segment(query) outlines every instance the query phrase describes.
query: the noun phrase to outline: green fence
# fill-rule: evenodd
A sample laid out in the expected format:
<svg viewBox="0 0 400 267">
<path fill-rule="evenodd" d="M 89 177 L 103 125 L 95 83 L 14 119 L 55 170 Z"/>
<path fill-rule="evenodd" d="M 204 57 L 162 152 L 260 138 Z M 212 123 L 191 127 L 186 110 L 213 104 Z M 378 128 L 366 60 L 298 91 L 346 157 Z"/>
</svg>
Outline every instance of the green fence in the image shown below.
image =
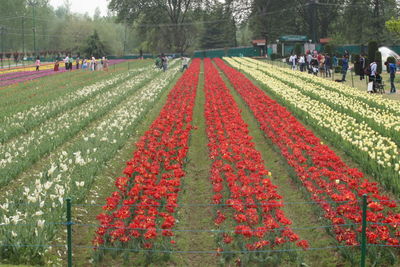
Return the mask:
<svg viewBox="0 0 400 267">
<path fill-rule="evenodd" d="M 232 48 L 214 49 L 199 51 L 195 51 L 194 53 L 194 57 L 197 58 L 211 58 L 228 56 L 232 57 L 237 56 L 252 57 L 261 56 L 262 54 L 262 49 L 259 47 L 254 47 L 250 46 L 252 47 L 238 47 Z"/>
</svg>

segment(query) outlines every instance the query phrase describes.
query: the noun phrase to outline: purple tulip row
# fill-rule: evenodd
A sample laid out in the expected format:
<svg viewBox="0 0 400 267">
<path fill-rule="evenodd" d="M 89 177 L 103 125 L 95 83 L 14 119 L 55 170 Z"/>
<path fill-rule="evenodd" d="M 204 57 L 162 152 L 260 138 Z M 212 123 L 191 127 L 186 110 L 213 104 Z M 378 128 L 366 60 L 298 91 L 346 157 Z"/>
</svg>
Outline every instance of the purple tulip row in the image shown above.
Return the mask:
<svg viewBox="0 0 400 267">
<path fill-rule="evenodd" d="M 3 87 L 19 83 L 36 79 L 43 77 L 60 73 L 66 72 L 65 68 L 60 68 L 58 72 L 56 72 L 52 69 L 40 71 L 26 71 L 16 72 L 0 75 L 0 87 Z M 114 60 L 110 60 L 108 65 L 112 65 L 121 63 L 125 61 L 127 61 L 123 59 L 118 59 Z"/>
</svg>

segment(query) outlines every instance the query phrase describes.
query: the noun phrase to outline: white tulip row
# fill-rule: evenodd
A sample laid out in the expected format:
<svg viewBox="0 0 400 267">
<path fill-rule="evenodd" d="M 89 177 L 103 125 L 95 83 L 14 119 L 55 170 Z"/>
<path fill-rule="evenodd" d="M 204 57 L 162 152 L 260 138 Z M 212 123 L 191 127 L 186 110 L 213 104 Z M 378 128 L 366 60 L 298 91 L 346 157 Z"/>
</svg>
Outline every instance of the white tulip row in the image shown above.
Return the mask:
<svg viewBox="0 0 400 267">
<path fill-rule="evenodd" d="M 161 94 L 179 73 L 179 64 L 172 64 L 171 69 L 159 75 L 139 91 L 130 96 L 116 108 L 105 118 L 85 131 L 80 137 L 61 151 L 54 152 L 48 159 L 49 163 L 42 169 L 30 173 L 26 180 L 25 186 L 19 189 L 7 191 L 0 207 L 0 244 L 6 240 L 14 244 L 43 244 L 48 244 L 59 230 L 59 225 L 52 226 L 51 222 L 65 221 L 65 204 L 64 200 L 67 196 L 72 198 L 75 202 L 84 198 L 85 194 L 89 191 L 97 173 L 101 170 L 104 165 L 125 142 L 132 135 L 139 118 L 143 117 L 159 98 Z M 23 227 L 12 227 L 13 224 L 28 224 Z M 24 248 L 15 247 L 20 253 L 24 253 Z M 43 252 L 45 248 L 38 250 Z M 9 224 L 12 226 L 3 226 Z"/>
<path fill-rule="evenodd" d="M 334 110 L 325 104 L 304 95 L 298 90 L 289 86 L 274 78 L 258 70 L 228 58 L 226 61 L 233 66 L 241 69 L 266 86 L 283 101 L 301 112 L 308 121 L 309 119 L 327 132 L 332 132 L 343 141 L 347 141 L 359 153 L 359 158 L 363 158 L 362 155 L 366 153 L 366 158 L 363 159 L 363 163 L 367 164 L 375 162 L 378 169 L 375 174 L 383 172 L 390 173 L 391 178 L 400 178 L 399 163 L 400 163 L 399 150 L 396 144 L 389 138 L 381 135 L 372 129 L 364 122 L 358 122 L 352 117 Z"/>
<path fill-rule="evenodd" d="M 146 72 L 143 73 L 139 72 L 128 80 L 111 89 L 96 95 L 88 101 L 45 122 L 25 135 L 21 135 L 0 146 L 0 184 L 6 184 L 35 161 L 43 156 L 43 154 L 50 152 L 74 134 L 83 128 L 94 119 L 104 113 L 112 106 L 123 100 L 123 98 L 134 90 L 142 83 L 146 80 L 154 76 L 154 72 Z M 127 78 L 126 74 L 120 75 L 118 79 Z M 107 84 L 114 79 L 110 79 Z"/>
<path fill-rule="evenodd" d="M 108 88 L 117 82 L 122 81 L 128 78 L 133 74 L 138 74 L 142 72 L 150 70 L 150 67 L 146 68 L 142 68 L 119 74 L 109 79 L 86 86 L 79 90 L 70 93 L 61 97 L 40 105 L 37 105 L 28 109 L 3 118 L 0 123 L 0 143 L 3 143 L 9 139 L 33 127 L 38 125 L 53 115 L 66 110 L 76 103 L 78 104 L 87 99 L 93 96 L 97 93 Z"/>
<path fill-rule="evenodd" d="M 398 144 L 400 139 L 400 116 L 392 113 L 388 111 L 373 107 L 366 103 L 355 98 L 339 92 L 330 90 L 320 85 L 311 83 L 307 80 L 299 78 L 295 73 L 291 72 L 287 73 L 285 68 L 275 68 L 269 64 L 264 64 L 261 70 L 267 74 L 285 83 L 289 83 L 295 85 L 303 92 L 307 94 L 311 92 L 311 97 L 321 100 L 338 111 L 342 111 L 354 114 L 356 118 L 367 121 L 371 121 L 378 126 L 370 125 L 375 130 L 381 133 L 381 134 L 391 136 Z M 241 63 L 255 68 L 257 64 L 253 59 L 243 61 L 245 60 L 240 60 Z"/>
<path fill-rule="evenodd" d="M 318 84 L 323 86 L 328 90 L 334 90 L 338 92 L 346 95 L 353 98 L 356 98 L 368 104 L 373 105 L 381 109 L 381 112 L 387 112 L 394 113 L 400 116 L 400 102 L 393 100 L 385 98 L 381 95 L 377 94 L 369 94 L 365 91 L 361 91 L 358 89 L 347 85 L 343 83 L 340 83 L 329 80 L 304 72 L 294 72 L 289 69 L 285 68 L 280 68 L 280 70 L 289 74 L 294 75 L 298 77 L 314 84 Z M 259 62 L 260 67 L 261 66 L 269 65 L 270 64 L 263 62 Z M 246 60 L 254 62 L 254 59 L 246 59 Z"/>
</svg>

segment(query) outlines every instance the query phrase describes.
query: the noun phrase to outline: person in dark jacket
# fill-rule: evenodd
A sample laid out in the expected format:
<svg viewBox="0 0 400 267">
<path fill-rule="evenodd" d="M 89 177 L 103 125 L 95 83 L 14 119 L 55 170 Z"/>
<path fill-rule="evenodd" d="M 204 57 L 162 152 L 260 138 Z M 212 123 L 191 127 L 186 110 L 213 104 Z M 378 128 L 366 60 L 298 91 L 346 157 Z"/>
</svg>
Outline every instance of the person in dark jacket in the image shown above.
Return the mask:
<svg viewBox="0 0 400 267">
<path fill-rule="evenodd" d="M 346 77 L 349 65 L 348 58 L 345 54 L 342 59 L 342 80 L 340 81 L 344 82 L 346 81 Z"/>
<path fill-rule="evenodd" d="M 359 61 L 360 71 L 360 80 L 363 80 L 364 78 L 364 74 L 366 73 L 364 73 L 366 66 L 366 60 L 364 54 L 361 54 L 360 57 Z"/>
<path fill-rule="evenodd" d="M 331 77 L 331 73 L 332 63 L 331 57 L 327 54 L 325 57 L 325 77 Z"/>
</svg>

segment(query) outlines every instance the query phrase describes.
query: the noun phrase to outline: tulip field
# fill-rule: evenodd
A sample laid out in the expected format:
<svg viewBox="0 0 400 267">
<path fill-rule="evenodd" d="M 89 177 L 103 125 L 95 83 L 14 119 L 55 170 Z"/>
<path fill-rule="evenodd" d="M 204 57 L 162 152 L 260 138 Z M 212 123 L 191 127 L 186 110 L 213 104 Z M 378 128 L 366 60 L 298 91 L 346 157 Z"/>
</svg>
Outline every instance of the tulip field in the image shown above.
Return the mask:
<svg viewBox="0 0 400 267">
<path fill-rule="evenodd" d="M 182 72 L 180 59 L 171 60 L 166 72 L 154 67 L 152 60 L 116 61 L 115 67 L 108 72 L 73 71 L 52 75 L 28 73 L 8 72 L 0 75 L 0 263 L 29 266 L 134 266 L 359 266 L 364 256 L 361 249 L 366 245 L 366 266 L 400 266 L 400 154 L 400 102 L 360 91 L 345 85 L 250 58 L 192 59 L 187 71 Z"/>
</svg>

